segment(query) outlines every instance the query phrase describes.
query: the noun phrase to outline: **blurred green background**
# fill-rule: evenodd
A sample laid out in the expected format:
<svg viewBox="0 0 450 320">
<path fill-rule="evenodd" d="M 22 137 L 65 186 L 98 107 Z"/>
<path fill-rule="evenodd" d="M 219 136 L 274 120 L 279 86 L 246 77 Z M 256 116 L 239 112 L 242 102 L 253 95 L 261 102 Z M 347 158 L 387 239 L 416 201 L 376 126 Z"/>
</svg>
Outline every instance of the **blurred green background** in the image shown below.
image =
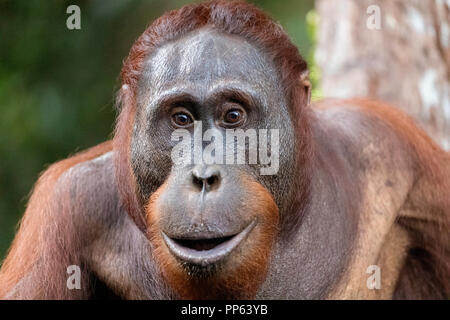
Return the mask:
<svg viewBox="0 0 450 320">
<path fill-rule="evenodd" d="M 115 115 L 113 105 L 114 94 L 118 87 L 118 76 L 122 63 L 134 41 L 150 22 L 167 10 L 174 9 L 194 1 L 171 0 L 123 0 L 117 1 L 95 0 L 88 1 L 34 0 L 0 0 L 0 262 L 11 242 L 33 185 L 42 171 L 50 164 L 81 150 L 111 138 Z M 256 0 L 252 2 L 264 9 L 285 27 L 302 54 L 311 63 L 312 40 L 315 26 L 310 24 L 314 17 L 310 11 L 313 7 L 313 0 Z M 81 30 L 68 30 L 66 26 L 66 8 L 73 3 L 81 8 Z"/>
</svg>

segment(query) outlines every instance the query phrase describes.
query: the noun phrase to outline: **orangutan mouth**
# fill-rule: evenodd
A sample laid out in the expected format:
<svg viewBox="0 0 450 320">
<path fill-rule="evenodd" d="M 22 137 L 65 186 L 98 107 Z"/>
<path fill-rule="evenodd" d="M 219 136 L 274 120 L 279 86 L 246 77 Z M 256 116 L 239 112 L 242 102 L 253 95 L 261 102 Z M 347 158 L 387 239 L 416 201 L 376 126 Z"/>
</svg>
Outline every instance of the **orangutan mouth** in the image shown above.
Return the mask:
<svg viewBox="0 0 450 320">
<path fill-rule="evenodd" d="M 201 266 L 207 266 L 218 262 L 230 254 L 242 241 L 246 239 L 248 235 L 252 230 L 255 225 L 254 221 L 240 232 L 233 235 L 222 237 L 199 239 L 175 239 L 168 236 L 163 232 L 163 238 L 170 252 L 177 258 L 184 262 Z"/>
</svg>

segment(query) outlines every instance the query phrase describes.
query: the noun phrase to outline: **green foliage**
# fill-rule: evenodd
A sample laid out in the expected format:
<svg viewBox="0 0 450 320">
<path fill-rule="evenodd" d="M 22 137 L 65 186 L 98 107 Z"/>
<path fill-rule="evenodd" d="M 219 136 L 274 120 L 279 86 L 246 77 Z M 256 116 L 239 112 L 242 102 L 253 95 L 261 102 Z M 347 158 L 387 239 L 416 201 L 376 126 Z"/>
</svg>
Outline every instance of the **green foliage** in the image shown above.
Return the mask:
<svg viewBox="0 0 450 320">
<path fill-rule="evenodd" d="M 17 223 L 24 210 L 28 195 L 39 175 L 49 164 L 66 157 L 75 152 L 97 144 L 110 138 L 114 121 L 113 100 L 122 61 L 135 39 L 153 19 L 170 9 L 176 8 L 191 1 L 183 0 L 129 0 L 115 1 L 5 0 L 0 3 L 0 261 L 12 239 Z M 310 44 L 306 31 L 305 14 L 312 8 L 313 0 L 301 1 L 296 0 L 278 1 L 261 0 L 254 2 L 269 12 L 284 25 L 302 52 L 308 52 Z M 81 30 L 67 30 L 66 25 L 66 8 L 71 4 L 77 4 L 81 9 Z"/>
<path fill-rule="evenodd" d="M 320 17 L 314 8 L 308 12 L 306 17 L 307 25 L 308 36 L 310 40 L 311 44 L 308 54 L 309 67 L 310 73 L 310 77 L 312 85 L 312 100 L 316 100 L 321 99 L 323 95 L 319 85 L 320 81 L 320 70 L 315 60 L 315 51 L 317 43 L 317 35 Z"/>
</svg>

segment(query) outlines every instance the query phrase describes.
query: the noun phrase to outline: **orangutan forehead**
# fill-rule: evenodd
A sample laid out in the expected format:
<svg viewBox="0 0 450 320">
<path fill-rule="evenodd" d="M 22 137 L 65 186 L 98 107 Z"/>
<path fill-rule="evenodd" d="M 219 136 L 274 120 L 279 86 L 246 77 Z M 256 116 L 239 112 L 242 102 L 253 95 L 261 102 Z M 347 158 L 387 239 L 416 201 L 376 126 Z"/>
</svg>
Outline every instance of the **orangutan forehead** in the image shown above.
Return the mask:
<svg viewBox="0 0 450 320">
<path fill-rule="evenodd" d="M 156 50 L 147 60 L 141 82 L 146 87 L 152 87 L 158 91 L 166 89 L 171 86 L 178 85 L 209 87 L 221 82 L 232 81 L 238 81 L 254 89 L 270 86 L 278 88 L 279 83 L 277 73 L 273 64 L 261 50 L 241 37 L 224 34 L 210 28 L 204 28 L 192 32 L 176 40 L 165 44 Z"/>
</svg>

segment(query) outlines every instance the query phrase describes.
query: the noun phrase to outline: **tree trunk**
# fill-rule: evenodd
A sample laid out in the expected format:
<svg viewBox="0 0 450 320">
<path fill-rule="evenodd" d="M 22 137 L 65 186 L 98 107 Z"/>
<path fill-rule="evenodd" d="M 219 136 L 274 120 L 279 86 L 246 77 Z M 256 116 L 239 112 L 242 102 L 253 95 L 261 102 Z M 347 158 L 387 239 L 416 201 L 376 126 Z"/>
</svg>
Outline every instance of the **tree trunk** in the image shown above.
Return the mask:
<svg viewBox="0 0 450 320">
<path fill-rule="evenodd" d="M 445 149 L 450 150 L 450 0 L 316 0 L 316 7 L 320 19 L 315 59 L 321 70 L 321 86 L 324 97 L 348 97 L 363 96 L 385 100 L 402 109 L 415 118 L 426 131 Z"/>
</svg>

